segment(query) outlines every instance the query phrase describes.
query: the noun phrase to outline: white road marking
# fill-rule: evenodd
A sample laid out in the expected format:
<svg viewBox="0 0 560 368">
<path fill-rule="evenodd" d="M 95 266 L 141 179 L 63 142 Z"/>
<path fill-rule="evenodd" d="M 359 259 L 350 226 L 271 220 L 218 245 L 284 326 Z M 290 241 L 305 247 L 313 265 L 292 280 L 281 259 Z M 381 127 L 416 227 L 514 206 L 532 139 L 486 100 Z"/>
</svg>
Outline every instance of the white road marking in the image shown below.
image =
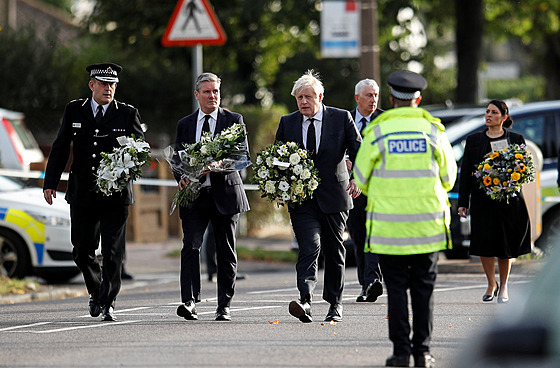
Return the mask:
<svg viewBox="0 0 560 368">
<path fill-rule="evenodd" d="M 18 329 L 26 328 L 31 327 L 48 324 L 53 323 L 51 322 L 37 322 L 39 323 L 35 323 L 27 325 L 11 326 L 13 327 L 4 328 L 0 329 L 0 332 L 5 331 L 13 330 Z"/>
<path fill-rule="evenodd" d="M 136 321 L 106 322 L 93 325 L 77 326 L 73 327 L 69 327 L 56 329 L 40 331 L 30 331 L 33 333 L 39 334 L 50 333 L 68 331 L 88 328 L 105 327 L 113 326 L 122 324 L 126 324 L 140 322 L 142 321 L 138 320 Z"/>
</svg>

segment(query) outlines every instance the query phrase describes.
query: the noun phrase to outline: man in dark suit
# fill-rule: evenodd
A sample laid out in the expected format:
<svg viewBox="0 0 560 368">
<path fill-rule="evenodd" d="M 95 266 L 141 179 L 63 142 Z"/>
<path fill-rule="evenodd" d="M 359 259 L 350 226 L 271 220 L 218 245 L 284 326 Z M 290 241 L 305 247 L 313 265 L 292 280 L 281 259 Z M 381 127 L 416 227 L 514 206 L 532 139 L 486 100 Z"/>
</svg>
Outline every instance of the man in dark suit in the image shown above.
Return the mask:
<svg viewBox="0 0 560 368">
<path fill-rule="evenodd" d="M 180 276 L 182 304 L 177 308 L 177 314 L 188 320 L 198 320 L 195 303 L 201 301 L 200 251 L 204 234 L 210 221 L 214 231 L 217 261 L 218 304 L 215 317 L 216 320 L 227 321 L 231 320 L 230 305 L 234 292 L 237 268 L 236 239 L 235 235 L 240 213 L 250 210 L 249 205 L 244 189 L 242 179 L 239 172 L 225 173 L 211 173 L 204 176 L 199 198 L 187 207 L 180 207 L 180 217 L 182 221 L 183 237 L 183 247 L 181 253 L 181 272 Z M 235 124 L 244 124 L 243 117 L 239 114 L 220 108 L 220 93 L 221 79 L 211 73 L 203 73 L 197 78 L 194 95 L 201 107 L 196 112 L 181 119 L 178 123 L 175 145 L 179 149 L 186 143 L 194 143 L 199 141 L 203 132 L 208 131 L 215 134 Z M 188 184 L 188 178 L 178 178 L 179 190 Z M 244 146 L 248 148 L 247 139 Z"/>
<path fill-rule="evenodd" d="M 367 198 L 364 194 L 360 194 L 359 196 L 353 199 L 354 208 L 350 210 L 347 226 L 354 245 L 354 251 L 357 267 L 358 279 L 362 289 L 356 300 L 358 302 L 375 302 L 379 296 L 383 294 L 382 278 L 377 255 L 369 252 L 364 252 L 366 236 L 366 214 Z M 379 115 L 384 111 L 378 108 L 379 86 L 373 79 L 363 79 L 356 84 L 355 89 L 355 100 L 357 104 L 357 108 L 350 112 L 362 136 L 365 127 Z"/>
<path fill-rule="evenodd" d="M 304 322 L 312 322 L 311 305 L 314 289 L 317 283 L 318 257 L 322 249 L 325 261 L 323 299 L 331 305 L 324 321 L 340 321 L 342 317 L 342 295 L 344 283 L 345 259 L 345 249 L 343 243 L 343 234 L 349 210 L 353 207 L 352 198 L 361 193 L 350 179 L 345 160 L 347 154 L 353 163 L 361 142 L 361 138 L 348 111 L 322 105 L 324 93 L 323 85 L 313 71 L 308 71 L 295 82 L 291 93 L 296 99 L 299 110 L 282 117 L 276 135 L 276 141 L 285 142 L 295 142 L 306 148 L 314 162 L 320 181 L 318 188 L 314 191 L 313 198 L 301 204 L 289 208 L 292 226 L 299 246 L 298 260 L 296 265 L 297 285 L 301 299 L 292 301 L 289 306 L 289 313 Z"/>
<path fill-rule="evenodd" d="M 117 137 L 134 135 L 138 138 L 144 137 L 138 110 L 131 106 L 114 100 L 119 74 L 123 68 L 113 63 L 92 64 L 86 68 L 90 75 L 89 87 L 92 92 L 92 98 L 71 101 L 66 107 L 59 132 L 52 146 L 45 174 L 44 187 L 44 198 L 51 205 L 61 176 L 67 164 L 72 146 L 73 159 L 69 174 L 68 187 L 65 198 L 70 205 L 71 217 L 71 233 L 74 261 L 82 273 L 90 296 L 89 308 L 91 317 L 98 317 L 103 311 L 103 320 L 108 321 L 115 321 L 114 304 L 121 285 L 121 276 L 125 245 L 125 230 L 130 205 L 134 203 L 134 199 L 131 182 L 123 191 L 108 196 L 94 191 L 97 170 L 101 157 L 101 152 L 111 153 L 114 147 L 120 147 Z M 103 268 L 98 262 L 95 253 L 100 240 L 103 259 Z"/>
</svg>

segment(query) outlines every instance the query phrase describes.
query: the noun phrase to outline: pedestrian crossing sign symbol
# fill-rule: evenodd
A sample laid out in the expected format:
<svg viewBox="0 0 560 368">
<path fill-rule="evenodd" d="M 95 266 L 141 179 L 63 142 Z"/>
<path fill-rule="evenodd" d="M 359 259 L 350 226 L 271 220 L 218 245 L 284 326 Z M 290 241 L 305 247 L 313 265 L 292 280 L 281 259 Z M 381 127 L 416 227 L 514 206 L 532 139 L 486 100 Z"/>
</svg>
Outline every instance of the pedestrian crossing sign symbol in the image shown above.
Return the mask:
<svg viewBox="0 0 560 368">
<path fill-rule="evenodd" d="M 226 36 L 214 12 L 209 0 L 179 0 L 170 19 L 165 32 L 162 38 L 162 43 L 164 47 L 177 46 L 216 45 L 223 45 L 226 40 Z"/>
</svg>

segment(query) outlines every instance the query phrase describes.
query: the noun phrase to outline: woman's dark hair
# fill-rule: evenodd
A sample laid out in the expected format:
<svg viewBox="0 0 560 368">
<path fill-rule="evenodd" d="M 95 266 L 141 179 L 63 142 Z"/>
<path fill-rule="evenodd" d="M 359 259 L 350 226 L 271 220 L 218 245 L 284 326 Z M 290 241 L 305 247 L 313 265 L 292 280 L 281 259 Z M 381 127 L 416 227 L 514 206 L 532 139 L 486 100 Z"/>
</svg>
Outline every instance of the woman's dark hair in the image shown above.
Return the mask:
<svg viewBox="0 0 560 368">
<path fill-rule="evenodd" d="M 506 120 L 504 121 L 503 125 L 504 127 L 509 128 L 512 126 L 513 122 L 509 114 L 509 110 L 507 105 L 504 101 L 498 100 L 493 100 L 488 103 L 489 106 L 491 104 L 496 106 L 500 111 L 502 115 L 503 116 L 507 115 L 508 116 Z"/>
</svg>

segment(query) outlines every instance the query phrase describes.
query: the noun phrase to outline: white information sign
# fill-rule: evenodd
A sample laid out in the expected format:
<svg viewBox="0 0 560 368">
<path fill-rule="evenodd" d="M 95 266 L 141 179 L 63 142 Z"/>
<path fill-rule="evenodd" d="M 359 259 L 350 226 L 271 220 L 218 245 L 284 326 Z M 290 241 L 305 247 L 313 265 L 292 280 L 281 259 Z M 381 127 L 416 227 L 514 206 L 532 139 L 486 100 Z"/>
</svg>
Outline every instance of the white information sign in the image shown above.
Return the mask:
<svg viewBox="0 0 560 368">
<path fill-rule="evenodd" d="M 321 53 L 323 58 L 349 58 L 360 57 L 361 53 L 361 48 L 360 25 L 361 21 L 360 2 L 347 0 L 323 0 L 322 4 L 321 19 Z"/>
</svg>

